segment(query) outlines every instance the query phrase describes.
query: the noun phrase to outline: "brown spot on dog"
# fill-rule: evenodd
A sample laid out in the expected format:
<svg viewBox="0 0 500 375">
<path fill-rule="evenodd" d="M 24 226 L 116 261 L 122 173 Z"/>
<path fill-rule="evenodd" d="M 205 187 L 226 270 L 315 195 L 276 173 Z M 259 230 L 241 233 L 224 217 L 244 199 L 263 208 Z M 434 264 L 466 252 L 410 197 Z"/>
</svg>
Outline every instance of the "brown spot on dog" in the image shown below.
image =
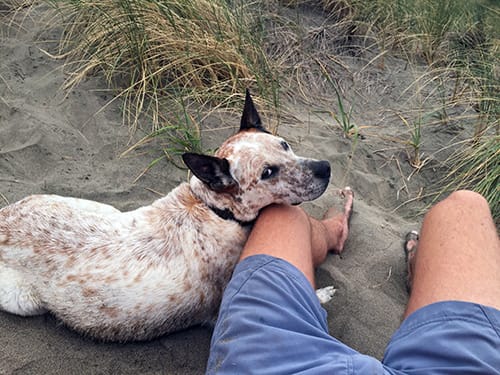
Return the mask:
<svg viewBox="0 0 500 375">
<path fill-rule="evenodd" d="M 101 248 L 98 255 L 95 256 L 99 256 L 102 260 L 110 260 L 113 256 L 113 255 L 109 250 L 108 248 Z"/>
<path fill-rule="evenodd" d="M 5 234 L 0 234 L 0 244 L 5 245 L 3 244 L 7 244 L 8 240 L 8 236 Z"/>
<path fill-rule="evenodd" d="M 210 274 L 205 266 L 200 269 L 200 279 L 205 283 L 209 282 L 210 280 Z"/>
<path fill-rule="evenodd" d="M 183 286 L 184 290 L 184 291 L 188 291 L 192 289 L 192 285 L 190 281 L 186 279 L 184 282 Z"/>
<path fill-rule="evenodd" d="M 68 268 L 72 268 L 75 265 L 76 261 L 76 257 L 74 255 L 70 255 L 72 256 L 69 256 L 65 264 L 65 268 L 70 269 Z"/>
<path fill-rule="evenodd" d="M 133 280 L 134 283 L 139 283 L 142 279 L 143 276 L 141 272 L 139 272 L 135 277 Z"/>
<path fill-rule="evenodd" d="M 112 275 L 108 275 L 104 280 L 105 283 L 110 284 L 118 280 L 116 276 Z"/>
<path fill-rule="evenodd" d="M 117 318 L 118 316 L 119 311 L 116 307 L 112 307 L 104 305 L 103 305 L 99 307 L 99 310 L 106 315 L 111 318 Z"/>
<path fill-rule="evenodd" d="M 192 194 L 189 194 L 185 195 L 181 195 L 179 198 L 180 203 L 183 205 L 188 212 L 198 208 L 201 202 L 199 199 Z"/>
<path fill-rule="evenodd" d="M 90 288 L 86 288 L 82 289 L 82 296 L 85 297 L 90 297 L 95 296 L 99 293 L 98 292 L 96 289 Z"/>
<path fill-rule="evenodd" d="M 226 142 L 221 146 L 216 154 L 218 157 L 222 158 L 226 158 L 234 154 L 234 146 L 229 143 L 231 142 Z M 231 140 L 232 140 L 237 137 L 235 136 L 233 136 Z"/>
</svg>

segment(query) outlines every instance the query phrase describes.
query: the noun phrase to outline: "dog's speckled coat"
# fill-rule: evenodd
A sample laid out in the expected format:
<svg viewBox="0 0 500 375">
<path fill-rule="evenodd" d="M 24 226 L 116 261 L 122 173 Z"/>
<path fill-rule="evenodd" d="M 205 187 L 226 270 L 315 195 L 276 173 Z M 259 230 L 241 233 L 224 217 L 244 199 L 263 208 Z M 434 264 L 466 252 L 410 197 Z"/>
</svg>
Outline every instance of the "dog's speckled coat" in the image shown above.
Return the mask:
<svg viewBox="0 0 500 375">
<path fill-rule="evenodd" d="M 262 208 L 273 203 L 295 204 L 317 198 L 327 187 L 331 170 L 327 162 L 297 157 L 284 140 L 265 132 L 250 97 L 247 93 L 240 131 L 221 146 L 215 157 L 192 154 L 185 155 L 185 162 L 194 174 L 189 183 L 183 183 L 163 198 L 148 206 L 129 212 L 121 212 L 110 206 L 92 201 L 49 195 L 33 195 L 0 210 L 0 308 L 11 313 L 29 316 L 49 311 L 75 330 L 98 339 L 120 341 L 148 339 L 212 319 L 216 314 L 222 293 L 246 240 L 250 227 L 240 223 L 254 220 Z M 214 212 L 214 208 L 232 213 L 235 220 L 221 218 Z"/>
</svg>

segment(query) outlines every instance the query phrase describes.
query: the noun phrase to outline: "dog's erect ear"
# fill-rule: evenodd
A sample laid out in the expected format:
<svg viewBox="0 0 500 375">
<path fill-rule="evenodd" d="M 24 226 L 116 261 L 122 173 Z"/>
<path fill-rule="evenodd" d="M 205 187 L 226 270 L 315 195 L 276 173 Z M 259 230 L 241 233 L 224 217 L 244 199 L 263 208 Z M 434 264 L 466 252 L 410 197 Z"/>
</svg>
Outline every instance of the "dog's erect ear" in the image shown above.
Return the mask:
<svg viewBox="0 0 500 375">
<path fill-rule="evenodd" d="M 255 107 L 249 91 L 247 88 L 246 93 L 245 102 L 242 116 L 240 124 L 240 131 L 251 129 L 255 129 L 261 131 L 268 132 L 263 126 L 259 115 Z"/>
<path fill-rule="evenodd" d="M 229 170 L 229 162 L 224 158 L 220 158 L 213 156 L 191 153 L 184 153 L 182 156 L 184 162 L 194 175 L 208 186 L 212 190 L 216 192 L 229 192 L 237 187 L 237 182 L 232 177 Z"/>
</svg>

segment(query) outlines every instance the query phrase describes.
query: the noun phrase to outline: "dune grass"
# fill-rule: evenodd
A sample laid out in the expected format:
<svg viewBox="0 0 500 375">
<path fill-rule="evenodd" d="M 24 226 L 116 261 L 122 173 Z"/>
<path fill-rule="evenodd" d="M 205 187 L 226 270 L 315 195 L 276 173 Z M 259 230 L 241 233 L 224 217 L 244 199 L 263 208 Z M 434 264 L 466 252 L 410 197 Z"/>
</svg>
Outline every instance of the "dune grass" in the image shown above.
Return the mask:
<svg viewBox="0 0 500 375">
<path fill-rule="evenodd" d="M 377 32 L 375 43 L 380 47 L 391 49 L 391 53 L 401 54 L 411 62 L 419 64 L 424 63 L 430 67 L 429 73 L 416 79 L 417 92 L 429 84 L 439 89 L 453 80 L 455 87 L 451 96 L 443 92 L 433 117 L 424 111 L 417 113 L 413 126 L 408 126 L 410 132 L 409 143 L 415 152 L 414 160 L 418 160 L 418 156 L 424 121 L 447 128 L 451 122 L 457 123 L 472 135 L 457 146 L 457 150 L 446 162 L 449 172 L 440 182 L 438 197 L 450 191 L 467 188 L 480 192 L 488 199 L 496 222 L 500 221 L 500 156 L 499 152 L 500 116 L 500 49 L 500 7 L 497 2 L 485 0 L 378 0 L 374 1 L 352 0 L 350 4 L 352 19 L 356 22 L 370 23 Z M 448 110 L 460 106 L 474 109 L 451 119 Z"/>
<path fill-rule="evenodd" d="M 486 137 L 482 142 L 474 143 L 469 143 L 452 155 L 450 159 L 450 170 L 448 174 L 444 179 L 443 191 L 474 187 L 474 190 L 482 194 L 488 201 L 497 226 L 500 226 L 500 135 L 497 134 Z"/>
<path fill-rule="evenodd" d="M 141 115 L 147 114 L 152 121 L 152 132 L 162 128 L 168 113 L 169 100 L 180 101 L 210 107 L 216 106 L 229 107 L 240 98 L 246 87 L 256 85 L 264 95 L 273 96 L 270 71 L 267 60 L 261 48 L 258 33 L 254 32 L 249 18 L 245 17 L 244 4 L 233 5 L 223 0 L 174 0 L 170 1 L 148 0 L 89 1 L 51 0 L 50 2 L 64 18 L 64 37 L 60 45 L 60 56 L 67 59 L 67 70 L 70 74 L 66 87 L 70 88 L 77 84 L 89 74 L 98 71 L 104 75 L 109 86 L 115 89 L 118 95 L 124 99 L 124 119 L 134 130 Z"/>
<path fill-rule="evenodd" d="M 369 56 L 367 66 L 373 64 L 383 70 L 386 56 L 395 55 L 408 61 L 409 66 L 427 67 L 408 89 L 417 98 L 418 108 L 408 108 L 407 113 L 398 114 L 407 130 L 408 138 L 404 143 L 411 149 L 413 165 L 417 170 L 424 165 L 421 158 L 422 143 L 428 128 L 458 126 L 471 140 L 459 143 L 457 152 L 447 162 L 450 171 L 445 181 L 440 183 L 439 194 L 460 188 L 472 188 L 489 197 L 496 218 L 500 217 L 498 202 L 498 170 L 494 164 L 499 152 L 495 145 L 499 135 L 500 100 L 499 67 L 500 27 L 498 22 L 500 7 L 494 0 L 256 0 L 252 2 L 221 0 L 134 0 L 98 1 L 46 0 L 57 8 L 64 21 L 64 37 L 60 45 L 59 57 L 66 58 L 66 70 L 70 73 L 67 88 L 76 85 L 89 74 L 101 73 L 123 102 L 123 119 L 134 131 L 139 121 L 151 123 L 150 132 L 139 144 L 145 144 L 156 138 L 165 139 L 164 158 L 188 149 L 201 149 L 201 129 L 193 114 L 223 109 L 239 111 L 245 87 L 252 87 L 257 100 L 262 98 L 279 113 L 283 98 L 306 98 L 313 103 L 318 97 L 329 98 L 338 122 L 347 136 L 357 127 L 351 119 L 353 107 L 348 108 L 340 76 L 353 73 L 343 64 L 342 56 Z M 301 6 L 323 12 L 327 16 L 321 25 L 303 25 Z M 458 116 L 454 108 L 465 108 Z"/>
<path fill-rule="evenodd" d="M 331 19 L 344 24 L 345 37 L 351 41 L 362 40 L 366 49 L 380 51 L 372 60 L 378 60 L 378 66 L 383 68 L 385 55 L 397 55 L 407 60 L 409 64 L 429 66 L 424 74 L 418 77 L 408 90 L 413 93 L 420 108 L 409 108 L 407 114 L 398 114 L 408 131 L 409 158 L 414 168 L 419 169 L 425 164 L 421 158 L 421 150 L 424 133 L 429 126 L 447 128 L 457 124 L 469 138 L 455 146 L 456 150 L 446 162 L 449 173 L 439 181 L 437 197 L 457 189 L 468 188 L 482 193 L 489 201 L 496 221 L 500 221 L 499 192 L 500 159 L 498 151 L 500 128 L 500 85 L 499 81 L 500 51 L 500 5 L 492 0 L 281 0 L 282 4 L 289 7 L 314 6 L 330 14 Z M 451 114 L 456 107 L 472 109 L 462 111 L 459 115 Z"/>
</svg>

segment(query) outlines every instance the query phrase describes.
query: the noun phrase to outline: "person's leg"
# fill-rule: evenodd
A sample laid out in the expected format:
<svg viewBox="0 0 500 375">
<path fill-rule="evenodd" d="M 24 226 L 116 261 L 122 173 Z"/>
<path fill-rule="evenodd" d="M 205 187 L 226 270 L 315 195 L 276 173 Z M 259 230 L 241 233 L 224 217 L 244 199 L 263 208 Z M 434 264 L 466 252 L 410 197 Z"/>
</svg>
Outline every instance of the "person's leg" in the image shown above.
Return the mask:
<svg viewBox="0 0 500 375">
<path fill-rule="evenodd" d="M 406 237 L 406 250 L 408 255 L 410 297 L 402 324 L 392 337 L 385 351 L 383 362 L 386 368 L 404 373 L 432 375 L 437 374 L 500 374 L 500 357 L 498 353 L 500 345 L 500 247 L 498 235 L 486 201 L 481 195 L 468 191 L 458 191 L 434 206 L 425 216 L 419 238 L 412 234 Z"/>
<path fill-rule="evenodd" d="M 300 208 L 295 206 L 274 205 L 266 208 L 261 212 L 257 221 L 254 226 L 242 253 L 240 261 L 252 255 L 265 254 L 288 261 L 303 273 L 314 288 L 314 268 L 324 261 L 329 251 L 338 253 L 342 252 L 348 233 L 348 221 L 352 212 L 353 194 L 350 189 L 346 189 L 341 192 L 345 199 L 344 211 L 339 213 L 333 208 L 328 211 L 323 220 L 317 220 L 311 217 Z"/>
<path fill-rule="evenodd" d="M 454 300 L 478 303 L 500 309 L 500 241 L 486 200 L 479 194 L 468 191 L 457 191 L 433 207 L 425 216 L 420 235 L 417 254 L 410 259 L 411 276 L 411 294 L 405 314 L 406 317 L 421 307 L 440 301 Z"/>
<path fill-rule="evenodd" d="M 329 335 L 326 314 L 313 290 L 313 268 L 324 260 L 329 249 L 336 252 L 342 251 L 347 235 L 348 217 L 352 209 L 352 191 L 344 191 L 346 202 L 344 212 L 339 214 L 331 210 L 321 222 L 311 218 L 301 208 L 288 206 L 271 206 L 261 212 L 223 296 L 216 325 L 212 337 L 206 374 L 246 374 L 250 373 L 280 375 L 300 373 L 305 374 L 385 374 L 381 362 L 372 357 L 363 355 Z"/>
</svg>

